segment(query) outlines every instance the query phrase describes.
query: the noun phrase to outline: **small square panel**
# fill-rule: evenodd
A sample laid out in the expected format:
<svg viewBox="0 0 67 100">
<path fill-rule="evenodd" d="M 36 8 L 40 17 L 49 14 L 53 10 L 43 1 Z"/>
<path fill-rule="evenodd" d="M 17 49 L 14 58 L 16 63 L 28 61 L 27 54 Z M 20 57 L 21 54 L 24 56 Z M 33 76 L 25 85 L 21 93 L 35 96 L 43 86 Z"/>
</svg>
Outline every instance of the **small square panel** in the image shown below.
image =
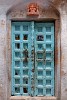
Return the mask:
<svg viewBox="0 0 67 100">
<path fill-rule="evenodd" d="M 38 49 L 43 49 L 43 44 L 38 44 Z"/>
<path fill-rule="evenodd" d="M 23 75 L 28 75 L 28 70 L 23 70 Z"/>
<path fill-rule="evenodd" d="M 46 48 L 47 50 L 51 50 L 51 44 L 46 44 Z"/>
<path fill-rule="evenodd" d="M 43 95 L 43 89 L 39 88 L 38 89 L 38 95 Z"/>
<path fill-rule="evenodd" d="M 51 94 L 51 89 L 46 89 L 46 94 L 48 94 L 46 95 Z"/>
<path fill-rule="evenodd" d="M 15 75 L 20 75 L 20 70 L 15 69 Z"/>
<path fill-rule="evenodd" d="M 23 47 L 24 49 L 28 49 L 28 43 L 23 43 Z"/>
<path fill-rule="evenodd" d="M 23 26 L 23 31 L 28 31 L 28 26 L 26 25 Z"/>
<path fill-rule="evenodd" d="M 28 50 L 24 50 L 23 53 L 23 57 L 29 58 L 28 57 Z"/>
<path fill-rule="evenodd" d="M 19 34 L 15 34 L 15 40 L 20 40 L 20 35 Z"/>
<path fill-rule="evenodd" d="M 46 41 L 51 41 L 51 35 L 46 35 Z"/>
<path fill-rule="evenodd" d="M 51 58 L 51 53 L 46 53 L 46 58 Z"/>
<path fill-rule="evenodd" d="M 51 80 L 49 79 L 47 80 L 46 81 L 46 85 L 51 85 Z"/>
<path fill-rule="evenodd" d="M 20 25 L 15 25 L 15 31 L 20 31 Z"/>
<path fill-rule="evenodd" d="M 44 41 L 44 36 L 42 35 L 37 35 L 37 41 Z"/>
<path fill-rule="evenodd" d="M 15 49 L 20 49 L 20 43 L 15 43 Z"/>
<path fill-rule="evenodd" d="M 38 80 L 38 85 L 43 85 L 43 80 Z"/>
<path fill-rule="evenodd" d="M 51 62 L 47 61 L 46 62 L 46 67 L 51 67 Z"/>
<path fill-rule="evenodd" d="M 43 62 L 42 61 L 38 61 L 37 64 L 38 67 L 43 67 Z"/>
<path fill-rule="evenodd" d="M 26 34 L 23 35 L 23 40 L 28 40 L 28 35 Z"/>
<path fill-rule="evenodd" d="M 20 79 L 15 79 L 15 84 L 20 84 Z"/>
<path fill-rule="evenodd" d="M 24 59 L 23 63 L 23 67 L 28 67 L 28 61 L 25 61 Z"/>
<path fill-rule="evenodd" d="M 46 71 L 46 76 L 51 76 L 51 71 Z"/>
<path fill-rule="evenodd" d="M 23 78 L 23 84 L 28 84 L 28 79 L 27 78 Z"/>
<path fill-rule="evenodd" d="M 46 27 L 46 32 L 51 32 L 51 27 Z"/>
<path fill-rule="evenodd" d="M 42 32 L 42 27 L 39 27 L 37 28 L 38 32 Z"/>
<path fill-rule="evenodd" d="M 38 76 L 43 76 L 43 71 L 38 71 Z"/>
<path fill-rule="evenodd" d="M 20 87 L 15 87 L 15 93 L 20 93 Z"/>
<path fill-rule="evenodd" d="M 28 93 L 28 88 L 27 87 L 23 87 L 23 93 Z"/>
<path fill-rule="evenodd" d="M 20 67 L 20 61 L 15 61 L 15 67 Z"/>
<path fill-rule="evenodd" d="M 15 57 L 20 58 L 20 52 L 15 52 Z"/>
<path fill-rule="evenodd" d="M 43 59 L 43 53 L 37 53 L 37 58 L 39 59 Z"/>
</svg>

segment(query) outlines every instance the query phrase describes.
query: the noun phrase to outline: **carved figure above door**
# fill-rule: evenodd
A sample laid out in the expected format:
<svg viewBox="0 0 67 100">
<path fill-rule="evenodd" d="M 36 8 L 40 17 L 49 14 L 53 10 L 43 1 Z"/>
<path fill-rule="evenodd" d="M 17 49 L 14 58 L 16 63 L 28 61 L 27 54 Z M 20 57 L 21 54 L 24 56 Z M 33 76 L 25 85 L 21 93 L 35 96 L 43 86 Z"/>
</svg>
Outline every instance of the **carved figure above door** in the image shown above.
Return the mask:
<svg viewBox="0 0 67 100">
<path fill-rule="evenodd" d="M 28 9 L 26 10 L 28 10 L 27 15 L 30 16 L 38 16 L 39 14 L 39 5 L 38 7 L 37 3 L 31 3 L 28 5 Z"/>
</svg>

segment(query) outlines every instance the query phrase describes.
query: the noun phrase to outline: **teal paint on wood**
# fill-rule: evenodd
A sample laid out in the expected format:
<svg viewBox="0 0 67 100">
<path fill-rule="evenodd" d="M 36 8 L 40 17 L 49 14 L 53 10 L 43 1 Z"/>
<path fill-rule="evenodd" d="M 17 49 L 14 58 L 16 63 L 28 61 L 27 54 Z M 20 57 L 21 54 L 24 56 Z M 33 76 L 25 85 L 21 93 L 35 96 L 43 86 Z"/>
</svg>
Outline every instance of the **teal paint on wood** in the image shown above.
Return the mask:
<svg viewBox="0 0 67 100">
<path fill-rule="evenodd" d="M 30 96 L 53 96 L 54 94 L 54 23 L 41 23 L 32 21 L 30 22 L 12 22 L 12 95 L 17 95 Z"/>
</svg>

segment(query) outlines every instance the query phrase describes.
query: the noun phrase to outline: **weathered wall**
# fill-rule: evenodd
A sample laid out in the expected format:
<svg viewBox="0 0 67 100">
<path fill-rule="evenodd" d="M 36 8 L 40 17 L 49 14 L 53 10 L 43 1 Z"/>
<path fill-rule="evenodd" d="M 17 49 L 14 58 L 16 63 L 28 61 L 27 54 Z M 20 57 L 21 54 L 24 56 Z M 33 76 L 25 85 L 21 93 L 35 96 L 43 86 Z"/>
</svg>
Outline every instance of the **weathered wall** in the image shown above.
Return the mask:
<svg viewBox="0 0 67 100">
<path fill-rule="evenodd" d="M 0 15 L 0 100 L 6 100 L 4 99 L 8 100 L 6 99 L 7 97 L 7 72 L 6 59 L 6 16 L 4 15 Z"/>
<path fill-rule="evenodd" d="M 20 5 L 22 6 L 21 7 L 23 6 L 21 5 L 24 4 L 25 4 L 25 5 L 32 1 L 33 3 L 33 0 L 22 0 L 24 1 L 18 0 L 0 0 L 0 100 L 9 100 L 9 98 L 11 95 L 11 45 L 10 47 L 11 43 L 10 44 L 11 40 L 11 20 L 9 19 L 10 17 L 6 15 L 15 9 L 16 8 L 17 10 Z M 65 0 L 59 0 L 59 2 L 56 1 L 58 0 L 37 0 L 37 2 L 40 6 L 41 3 L 41 6 L 47 9 L 49 8 L 49 5 L 53 5 L 52 6 L 55 12 L 57 10 L 59 11 L 55 14 L 54 15 L 53 17 L 56 19 L 58 19 L 58 12 L 60 13 L 60 26 L 59 26 L 56 23 L 56 28 L 59 27 L 59 30 L 57 31 L 56 29 L 57 38 L 56 37 L 57 48 L 59 49 L 56 49 L 58 53 L 57 52 L 58 56 L 56 56 L 58 61 L 56 64 L 57 64 L 57 68 L 55 68 L 56 70 L 55 69 L 56 74 L 55 78 L 57 82 L 55 82 L 56 84 L 56 97 L 57 95 L 59 99 L 57 100 L 60 100 L 60 96 L 62 100 L 67 100 L 67 1 Z M 61 71 L 61 78 L 60 75 L 60 69 Z M 49 18 L 52 17 L 52 16 L 49 16 Z M 60 52 L 60 48 L 61 46 L 61 50 Z M 61 86 L 61 90 L 60 92 L 60 88 Z M 52 99 L 50 100 L 54 100 L 56 99 Z M 21 2 L 23 3 L 21 4 L 21 3 L 19 3 Z M 19 6 L 17 6 L 18 4 L 19 4 Z M 45 19 L 47 16 L 45 17 L 44 15 Z M 36 3 L 36 0 L 34 0 L 35 1 Z M 46 14 L 49 15 L 51 14 Z M 60 83 L 61 80 L 61 85 Z M 55 8 L 56 6 L 56 10 Z M 51 2 L 48 2 L 49 1 Z"/>
<path fill-rule="evenodd" d="M 62 8 L 60 12 L 61 16 L 61 67 L 60 65 L 61 69 L 61 100 L 67 100 L 67 4 L 65 4 Z"/>
</svg>

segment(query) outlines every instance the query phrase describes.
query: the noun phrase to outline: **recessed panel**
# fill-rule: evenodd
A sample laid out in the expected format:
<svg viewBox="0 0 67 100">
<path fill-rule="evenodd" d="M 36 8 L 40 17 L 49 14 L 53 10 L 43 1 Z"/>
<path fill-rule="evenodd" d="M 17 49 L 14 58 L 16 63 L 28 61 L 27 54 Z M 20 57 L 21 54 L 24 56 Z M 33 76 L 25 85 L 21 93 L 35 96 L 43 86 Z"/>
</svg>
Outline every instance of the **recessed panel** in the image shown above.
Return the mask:
<svg viewBox="0 0 67 100">
<path fill-rule="evenodd" d="M 46 27 L 46 32 L 51 32 L 51 27 Z"/>
<path fill-rule="evenodd" d="M 17 70 L 15 70 L 15 75 L 19 75 L 20 77 L 20 70 L 15 69 Z"/>
<path fill-rule="evenodd" d="M 51 35 L 46 35 L 46 41 L 51 41 Z"/>
<path fill-rule="evenodd" d="M 38 95 L 43 95 L 43 89 L 39 88 L 38 89 Z"/>
<path fill-rule="evenodd" d="M 51 80 L 49 79 L 46 80 L 46 85 L 51 85 Z"/>
<path fill-rule="evenodd" d="M 23 87 L 23 91 L 24 93 L 28 93 L 28 88 L 27 87 Z"/>
<path fill-rule="evenodd" d="M 20 58 L 21 56 L 20 52 L 15 52 L 15 56 L 16 58 Z"/>
<path fill-rule="evenodd" d="M 23 75 L 28 75 L 28 70 L 23 70 Z"/>
<path fill-rule="evenodd" d="M 43 28 L 41 27 L 39 27 L 37 28 L 38 32 L 42 32 Z"/>
<path fill-rule="evenodd" d="M 47 61 L 46 62 L 46 67 L 51 67 L 51 62 Z"/>
<path fill-rule="evenodd" d="M 15 79 L 15 84 L 20 84 L 20 79 Z"/>
<path fill-rule="evenodd" d="M 26 25 L 23 26 L 23 31 L 28 31 L 28 26 Z"/>
<path fill-rule="evenodd" d="M 44 40 L 44 36 L 42 35 L 37 35 L 37 41 L 43 41 Z"/>
<path fill-rule="evenodd" d="M 23 78 L 23 84 L 28 84 L 28 79 L 27 78 Z"/>
<path fill-rule="evenodd" d="M 26 34 L 23 35 L 23 40 L 28 40 L 28 35 Z"/>
<path fill-rule="evenodd" d="M 15 93 L 20 93 L 20 87 L 15 87 Z"/>
<path fill-rule="evenodd" d="M 24 59 L 23 63 L 23 67 L 28 67 L 28 61 L 25 61 Z"/>
<path fill-rule="evenodd" d="M 51 94 L 51 89 L 46 89 L 46 93 L 47 95 Z"/>
<path fill-rule="evenodd" d="M 20 49 L 20 43 L 15 43 L 15 49 Z"/>
<path fill-rule="evenodd" d="M 43 59 L 43 53 L 37 53 L 37 58 L 39 59 Z"/>
<path fill-rule="evenodd" d="M 42 61 L 38 61 L 37 64 L 38 67 L 43 67 L 43 62 Z"/>
<path fill-rule="evenodd" d="M 38 76 L 43 76 L 43 71 L 38 71 Z"/>
<path fill-rule="evenodd" d="M 51 44 L 46 44 L 46 48 L 47 50 L 51 50 Z"/>
<path fill-rule="evenodd" d="M 20 52 L 15 52 L 15 56 L 16 58 L 20 58 Z"/>
<path fill-rule="evenodd" d="M 28 49 L 28 43 L 23 43 L 23 47 L 24 49 Z"/>
<path fill-rule="evenodd" d="M 20 67 L 20 61 L 15 61 L 15 67 Z"/>
<path fill-rule="evenodd" d="M 38 80 L 38 85 L 43 85 L 43 80 Z"/>
<path fill-rule="evenodd" d="M 15 40 L 20 40 L 20 35 L 19 34 L 15 34 Z"/>
<path fill-rule="evenodd" d="M 51 76 L 51 71 L 46 71 L 46 76 Z"/>
<path fill-rule="evenodd" d="M 15 25 L 15 31 L 20 31 L 20 25 Z"/>
<path fill-rule="evenodd" d="M 46 58 L 51 58 L 51 53 L 46 53 Z"/>
<path fill-rule="evenodd" d="M 38 49 L 41 50 L 43 49 L 43 44 L 38 44 Z"/>
</svg>

